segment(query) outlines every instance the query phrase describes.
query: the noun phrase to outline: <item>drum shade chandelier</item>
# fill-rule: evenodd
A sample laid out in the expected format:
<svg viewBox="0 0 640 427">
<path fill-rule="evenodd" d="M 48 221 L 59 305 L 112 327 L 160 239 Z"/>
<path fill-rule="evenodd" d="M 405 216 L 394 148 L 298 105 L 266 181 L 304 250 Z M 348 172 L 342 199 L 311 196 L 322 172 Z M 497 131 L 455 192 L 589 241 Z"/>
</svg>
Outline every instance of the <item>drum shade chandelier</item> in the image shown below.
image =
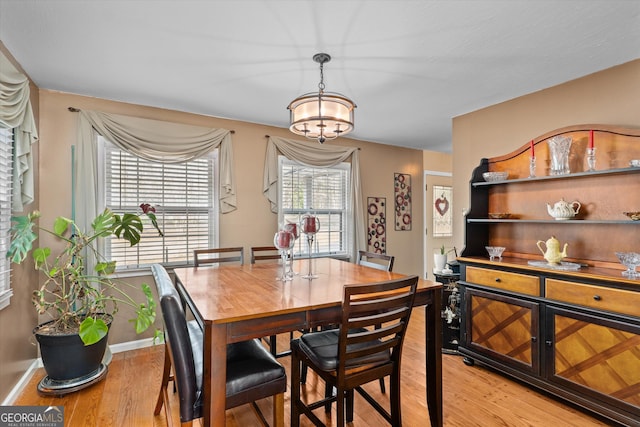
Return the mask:
<svg viewBox="0 0 640 427">
<path fill-rule="evenodd" d="M 298 97 L 291 102 L 288 107 L 290 111 L 290 129 L 293 133 L 304 136 L 310 139 L 315 139 L 320 143 L 345 135 L 352 131 L 354 127 L 354 110 L 356 106 L 353 101 L 343 95 L 325 91 L 323 68 L 325 63 L 331 60 L 330 54 L 318 53 L 313 56 L 314 61 L 320 64 L 320 81 L 318 85 L 318 92 L 307 93 Z"/>
</svg>

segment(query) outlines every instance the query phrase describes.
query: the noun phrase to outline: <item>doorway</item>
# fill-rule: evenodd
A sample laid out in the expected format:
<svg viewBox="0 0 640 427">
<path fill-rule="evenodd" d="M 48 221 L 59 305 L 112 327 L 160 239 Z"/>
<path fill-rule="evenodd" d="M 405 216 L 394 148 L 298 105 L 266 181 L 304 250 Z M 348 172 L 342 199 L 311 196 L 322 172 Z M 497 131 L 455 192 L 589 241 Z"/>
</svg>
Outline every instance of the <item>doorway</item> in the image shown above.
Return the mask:
<svg viewBox="0 0 640 427">
<path fill-rule="evenodd" d="M 439 253 L 443 246 L 448 254 L 448 261 L 455 259 L 456 255 L 453 249 L 453 235 L 452 230 L 453 210 L 452 183 L 452 174 L 448 172 L 430 171 L 424 171 L 425 192 L 424 197 L 424 223 L 425 227 L 423 271 L 423 279 L 435 280 L 433 273 L 434 267 L 434 254 Z"/>
</svg>

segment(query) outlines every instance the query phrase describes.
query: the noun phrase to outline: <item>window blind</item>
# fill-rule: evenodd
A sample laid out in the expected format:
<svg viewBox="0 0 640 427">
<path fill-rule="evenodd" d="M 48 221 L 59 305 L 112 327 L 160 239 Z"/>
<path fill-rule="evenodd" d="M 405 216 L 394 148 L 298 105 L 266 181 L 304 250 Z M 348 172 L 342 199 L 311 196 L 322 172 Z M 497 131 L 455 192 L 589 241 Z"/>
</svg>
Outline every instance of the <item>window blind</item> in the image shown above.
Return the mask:
<svg viewBox="0 0 640 427">
<path fill-rule="evenodd" d="M 8 305 L 12 292 L 10 286 L 10 260 L 7 259 L 6 255 L 10 242 L 11 212 L 12 198 L 12 166 L 13 158 L 12 154 L 13 150 L 13 129 L 0 128 L 0 309 Z"/>
<path fill-rule="evenodd" d="M 313 256 L 346 255 L 349 247 L 349 223 L 347 219 L 347 214 L 349 209 L 350 165 L 345 163 L 329 168 L 319 168 L 300 165 L 282 157 L 280 164 L 280 201 L 279 206 L 281 223 L 294 222 L 299 224 L 302 217 L 306 214 L 312 214 L 318 217 L 320 222 L 320 229 L 314 238 Z M 308 245 L 305 237 L 297 239 L 294 251 L 294 256 L 308 256 Z"/>
<path fill-rule="evenodd" d="M 182 164 L 171 164 L 150 162 L 123 151 L 104 139 L 105 167 L 105 206 L 117 213 L 140 212 L 139 204 L 148 203 L 155 207 L 157 219 L 164 236 L 158 236 L 157 232 L 143 215 L 144 229 L 140 243 L 132 247 L 125 241 L 113 238 L 109 240 L 105 253 L 111 259 L 116 260 L 119 268 L 135 268 L 159 262 L 169 265 L 179 265 L 192 262 L 193 250 L 212 247 L 216 210 L 214 206 L 214 183 L 217 149 L 209 155 Z"/>
</svg>

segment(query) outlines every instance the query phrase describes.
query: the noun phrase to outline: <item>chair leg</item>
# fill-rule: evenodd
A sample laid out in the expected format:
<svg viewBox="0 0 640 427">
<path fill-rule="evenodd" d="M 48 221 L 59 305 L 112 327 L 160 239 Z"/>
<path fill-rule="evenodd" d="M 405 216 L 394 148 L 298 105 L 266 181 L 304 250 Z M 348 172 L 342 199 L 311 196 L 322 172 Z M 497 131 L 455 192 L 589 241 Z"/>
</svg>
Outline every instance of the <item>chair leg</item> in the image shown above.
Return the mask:
<svg viewBox="0 0 640 427">
<path fill-rule="evenodd" d="M 349 423 L 353 422 L 354 408 L 354 391 L 353 389 L 346 391 L 346 419 L 347 423 Z"/>
<path fill-rule="evenodd" d="M 291 348 L 292 351 L 291 356 L 291 390 L 290 403 L 291 423 L 291 427 L 299 427 L 300 421 L 300 412 L 298 406 L 300 398 L 300 386 L 301 388 L 300 372 L 301 366 L 295 349 L 296 343 L 292 343 Z"/>
<path fill-rule="evenodd" d="M 284 427 L 284 393 L 279 393 L 274 395 L 273 402 L 273 421 L 272 423 L 274 427 Z"/>
<path fill-rule="evenodd" d="M 326 381 L 325 384 L 325 398 L 329 398 L 333 396 L 334 387 L 328 383 Z M 325 413 L 330 413 L 331 411 L 331 402 L 329 402 L 325 404 Z"/>
<path fill-rule="evenodd" d="M 277 356 L 277 342 L 276 335 L 271 335 L 269 338 L 269 345 L 271 354 L 275 357 Z"/>
<path fill-rule="evenodd" d="M 401 407 L 400 386 L 400 382 L 399 367 L 397 372 L 393 373 L 390 377 L 390 413 L 392 421 L 391 424 L 394 426 L 401 427 Z"/>
<path fill-rule="evenodd" d="M 160 412 L 165 401 L 168 397 L 167 391 L 168 385 L 171 375 L 171 363 L 170 358 L 168 352 L 168 347 L 165 345 L 163 373 L 162 378 L 161 385 L 156 405 L 154 411 L 154 415 L 158 415 Z"/>
<path fill-rule="evenodd" d="M 337 388 L 336 411 L 336 427 L 344 427 L 345 421 L 345 394 L 344 390 L 339 387 Z"/>
</svg>

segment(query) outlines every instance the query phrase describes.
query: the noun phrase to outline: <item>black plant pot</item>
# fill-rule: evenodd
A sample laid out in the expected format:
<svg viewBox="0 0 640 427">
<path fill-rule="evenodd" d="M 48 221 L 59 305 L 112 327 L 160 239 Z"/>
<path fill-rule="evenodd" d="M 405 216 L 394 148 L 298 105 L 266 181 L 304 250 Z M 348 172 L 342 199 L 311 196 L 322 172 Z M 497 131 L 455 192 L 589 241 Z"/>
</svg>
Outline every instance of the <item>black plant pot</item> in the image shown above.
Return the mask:
<svg viewBox="0 0 640 427">
<path fill-rule="evenodd" d="M 38 332 L 41 327 L 50 323 L 49 322 L 35 328 L 33 332 L 39 344 L 43 364 L 49 380 L 60 382 L 72 380 L 89 376 L 100 369 L 102 360 L 106 350 L 108 334 L 95 344 L 85 346 L 77 333 L 69 334 L 45 334 Z M 111 321 L 106 322 L 110 325 Z"/>
</svg>

